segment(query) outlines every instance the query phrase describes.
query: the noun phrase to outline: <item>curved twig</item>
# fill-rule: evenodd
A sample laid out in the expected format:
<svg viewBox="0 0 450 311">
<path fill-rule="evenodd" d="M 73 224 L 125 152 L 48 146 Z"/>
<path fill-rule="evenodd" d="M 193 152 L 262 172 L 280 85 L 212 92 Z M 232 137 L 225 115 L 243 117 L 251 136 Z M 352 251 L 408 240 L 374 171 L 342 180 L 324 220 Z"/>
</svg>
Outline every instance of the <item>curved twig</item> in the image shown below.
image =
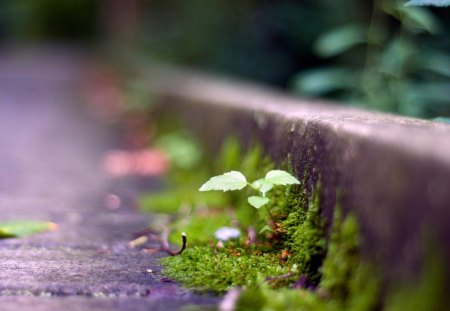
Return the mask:
<svg viewBox="0 0 450 311">
<path fill-rule="evenodd" d="M 163 249 L 162 250 L 166 252 L 170 255 L 172 256 L 181 255 L 186 248 L 187 244 L 187 237 L 185 233 L 184 232 L 181 234 L 182 240 L 182 246 L 180 250 L 178 251 L 173 251 L 169 248 L 171 247 L 166 247 Z"/>
<path fill-rule="evenodd" d="M 182 246 L 180 250 L 176 251 L 175 251 L 170 248 L 169 239 L 169 231 L 166 227 L 161 234 L 160 241 L 161 246 L 158 248 L 149 249 L 145 249 L 146 252 L 154 253 L 159 252 L 165 252 L 170 255 L 172 256 L 181 255 L 184 251 L 186 249 L 187 243 L 187 236 L 184 232 L 181 234 L 182 240 Z"/>
</svg>

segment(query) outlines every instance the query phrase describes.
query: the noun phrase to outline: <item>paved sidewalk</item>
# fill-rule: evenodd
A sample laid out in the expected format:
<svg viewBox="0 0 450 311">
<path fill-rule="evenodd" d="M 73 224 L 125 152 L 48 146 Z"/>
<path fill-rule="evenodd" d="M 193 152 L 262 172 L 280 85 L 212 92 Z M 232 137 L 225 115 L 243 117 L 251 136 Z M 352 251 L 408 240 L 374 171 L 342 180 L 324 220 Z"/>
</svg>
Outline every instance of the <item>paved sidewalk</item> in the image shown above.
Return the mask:
<svg viewBox="0 0 450 311">
<path fill-rule="evenodd" d="M 34 55 L 0 53 L 0 220 L 19 219 L 50 220 L 60 225 L 58 230 L 20 239 L 0 240 L 0 305 L 2 311 L 17 310 L 25 311 L 58 310 L 174 310 L 189 304 L 213 304 L 218 302 L 216 297 L 195 295 L 162 278 L 158 261 L 161 255 L 150 255 L 127 247 L 127 243 L 134 232 L 146 226 L 151 221 L 149 217 L 137 214 L 132 208 L 125 206 L 116 211 L 110 211 L 101 203 L 110 186 L 108 179 L 102 173 L 99 166 L 99 160 L 112 141 L 111 133 L 88 118 L 77 103 L 77 87 L 83 71 L 83 59 L 77 56 L 68 56 L 58 52 L 48 52 Z"/>
</svg>

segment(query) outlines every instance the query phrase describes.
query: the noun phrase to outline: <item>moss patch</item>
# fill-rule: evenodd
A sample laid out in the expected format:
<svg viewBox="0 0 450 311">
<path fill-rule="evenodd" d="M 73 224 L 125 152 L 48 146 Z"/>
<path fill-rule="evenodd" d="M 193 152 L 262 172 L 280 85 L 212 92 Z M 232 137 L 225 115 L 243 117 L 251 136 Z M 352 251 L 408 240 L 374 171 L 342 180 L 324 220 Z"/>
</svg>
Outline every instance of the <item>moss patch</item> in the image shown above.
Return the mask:
<svg viewBox="0 0 450 311">
<path fill-rule="evenodd" d="M 354 269 L 358 266 L 359 256 L 358 252 L 359 246 L 359 241 L 358 226 L 355 219 L 351 214 L 343 220 L 342 209 L 337 207 L 334 214 L 333 221 L 333 229 L 330 238 L 328 247 L 327 256 L 324 262 L 322 269 L 323 278 L 320 284 L 331 296 L 340 301 L 344 301 L 349 293 L 349 281 L 352 276 Z"/>
<path fill-rule="evenodd" d="M 398 311 L 403 310 L 426 311 L 433 311 L 448 310 L 447 291 L 449 284 L 448 273 L 442 254 L 430 249 L 429 245 L 425 246 L 424 262 L 421 271 L 415 280 L 402 280 L 384 290 L 385 300 L 382 299 L 381 286 L 379 270 L 359 256 L 360 237 L 356 218 L 350 214 L 344 217 L 339 206 L 335 211 L 332 231 L 329 242 L 327 253 L 322 270 L 322 279 L 318 288 L 314 291 L 286 288 L 275 290 L 264 284 L 257 287 L 245 289 L 240 295 L 237 305 L 236 311 L 256 310 L 287 311 L 291 310 L 320 311 L 373 311 L 377 310 Z"/>
<path fill-rule="evenodd" d="M 289 272 L 288 268 L 280 263 L 276 255 L 259 250 L 240 246 L 231 245 L 223 249 L 217 249 L 207 246 L 190 248 L 180 256 L 164 258 L 162 261 L 165 267 L 164 273 L 173 278 L 179 281 L 184 285 L 196 290 L 203 291 L 212 291 L 218 293 L 222 293 L 236 286 L 246 286 L 252 288 L 257 287 L 263 280 L 263 276 L 275 276 L 284 274 Z"/>
<path fill-rule="evenodd" d="M 323 259 L 325 255 L 326 248 L 325 241 L 325 224 L 320 214 L 320 185 L 313 193 L 306 212 L 304 206 L 298 206 L 294 205 L 295 209 L 290 212 L 285 221 L 282 222 L 282 226 L 286 231 L 286 239 L 285 244 L 291 254 L 289 262 L 297 264 L 302 274 L 306 275 L 311 283 L 317 285 L 320 279 L 319 269 L 322 265 Z"/>
<path fill-rule="evenodd" d="M 328 303 L 322 299 L 316 294 L 307 290 L 293 290 L 285 288 L 277 290 L 274 290 L 267 286 L 264 285 L 257 288 L 248 289 L 241 293 L 237 304 L 236 311 L 258 311 L 262 310 L 279 311 L 296 311 L 300 310 L 305 311 L 343 311 L 331 303 Z"/>
</svg>

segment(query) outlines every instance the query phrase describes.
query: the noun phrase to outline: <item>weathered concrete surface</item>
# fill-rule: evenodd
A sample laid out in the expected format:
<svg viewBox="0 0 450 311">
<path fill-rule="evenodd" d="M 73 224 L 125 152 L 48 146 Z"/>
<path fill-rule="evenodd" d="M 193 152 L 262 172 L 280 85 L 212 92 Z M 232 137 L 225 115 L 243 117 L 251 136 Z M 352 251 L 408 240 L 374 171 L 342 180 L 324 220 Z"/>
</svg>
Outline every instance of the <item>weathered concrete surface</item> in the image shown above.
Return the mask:
<svg viewBox="0 0 450 311">
<path fill-rule="evenodd" d="M 0 53 L 0 221 L 11 219 L 31 219 L 52 221 L 60 225 L 58 230 L 20 239 L 0 240 L 0 310 L 175 310 L 187 304 L 215 304 L 218 298 L 195 295 L 162 278 L 158 260 L 162 255 L 150 255 L 127 247 L 127 243 L 135 232 L 147 226 L 151 219 L 147 216 L 138 215 L 127 201 L 119 210 L 109 211 L 102 202 L 105 195 L 112 189 L 119 191 L 121 186 L 112 185 L 101 170 L 100 161 L 104 151 L 111 147 L 113 140 L 108 130 L 97 125 L 85 115 L 77 100 L 77 89 L 84 67 L 83 58 L 56 51 L 21 53 Z"/>
<path fill-rule="evenodd" d="M 323 211 L 330 223 L 337 196 L 340 192 L 340 200 L 346 211 L 353 211 L 359 219 L 363 235 L 363 253 L 381 265 L 387 280 L 397 277 L 405 272 L 414 274 L 429 246 L 424 244 L 425 236 L 434 236 L 435 244 L 450 260 L 450 134 L 450 126 L 421 120 L 365 111 L 323 102 L 294 98 L 273 90 L 245 83 L 178 71 L 163 70 L 159 69 L 147 70 L 145 76 L 156 100 L 162 103 L 162 110 L 173 116 L 179 116 L 181 122 L 199 133 L 214 151 L 225 136 L 232 135 L 239 137 L 247 144 L 257 141 L 263 145 L 267 153 L 280 160 L 286 159 L 289 154 L 300 178 L 308 171 L 308 188 L 315 184 L 320 177 L 322 188 Z"/>
</svg>

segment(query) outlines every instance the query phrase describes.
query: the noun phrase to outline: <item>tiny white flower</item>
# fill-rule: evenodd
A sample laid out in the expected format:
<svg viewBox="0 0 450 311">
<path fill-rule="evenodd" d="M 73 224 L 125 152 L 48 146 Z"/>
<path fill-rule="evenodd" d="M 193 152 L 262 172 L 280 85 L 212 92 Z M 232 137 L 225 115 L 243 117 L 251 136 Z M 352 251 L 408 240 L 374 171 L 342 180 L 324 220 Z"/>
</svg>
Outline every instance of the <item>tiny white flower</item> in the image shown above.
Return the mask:
<svg viewBox="0 0 450 311">
<path fill-rule="evenodd" d="M 239 229 L 230 227 L 221 227 L 215 232 L 215 236 L 218 240 L 223 241 L 227 241 L 231 239 L 236 239 L 240 237 L 241 233 Z"/>
</svg>

